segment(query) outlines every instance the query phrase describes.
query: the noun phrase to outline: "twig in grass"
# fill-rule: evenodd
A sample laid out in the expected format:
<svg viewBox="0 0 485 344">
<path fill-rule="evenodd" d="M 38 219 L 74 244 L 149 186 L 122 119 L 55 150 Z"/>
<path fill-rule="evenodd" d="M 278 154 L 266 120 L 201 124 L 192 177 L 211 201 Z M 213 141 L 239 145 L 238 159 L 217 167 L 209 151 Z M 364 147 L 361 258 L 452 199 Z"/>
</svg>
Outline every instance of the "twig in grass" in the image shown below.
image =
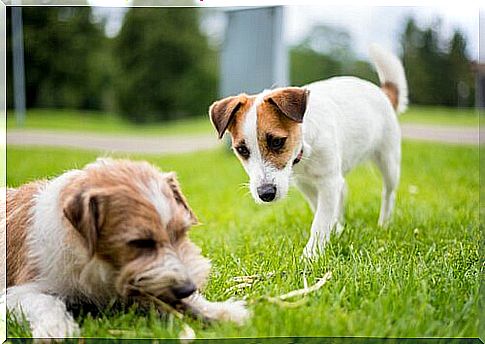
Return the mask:
<svg viewBox="0 0 485 344">
<path fill-rule="evenodd" d="M 170 305 L 166 303 L 154 296 L 145 292 L 141 291 L 143 294 L 159 306 L 165 312 L 171 314 L 180 320 L 183 320 L 184 316 L 183 314 L 178 311 Z"/>
<path fill-rule="evenodd" d="M 271 303 L 273 303 L 281 307 L 286 308 L 296 308 L 301 306 L 306 303 L 309 300 L 305 297 L 300 300 L 294 302 L 290 302 L 282 300 L 278 297 L 274 297 L 267 296 L 263 297 L 263 299 Z"/>
<path fill-rule="evenodd" d="M 305 295 L 309 293 L 313 292 L 321 288 L 331 277 L 332 276 L 331 271 L 328 271 L 317 283 L 309 287 L 306 287 L 302 289 L 292 291 L 286 294 L 281 295 L 278 297 L 280 300 L 284 300 L 298 296 Z"/>
<path fill-rule="evenodd" d="M 247 283 L 251 283 L 255 282 L 255 280 L 266 278 L 271 278 L 276 274 L 273 272 L 267 272 L 269 273 L 262 274 L 258 274 L 243 276 L 237 276 L 232 278 L 231 280 L 238 283 L 243 283 L 243 282 Z"/>
<path fill-rule="evenodd" d="M 258 274 L 242 276 L 236 276 L 230 279 L 232 281 L 238 284 L 235 285 L 230 287 L 225 290 L 225 294 L 231 294 L 232 292 L 241 290 L 246 288 L 250 288 L 254 286 L 254 284 L 266 278 L 267 279 L 271 278 L 276 274 L 273 272 L 267 272 L 269 273 L 262 274 Z"/>
<path fill-rule="evenodd" d="M 231 294 L 230 293 L 236 290 L 240 290 L 245 288 L 252 287 L 253 285 L 253 283 L 240 283 L 238 284 L 233 286 L 225 290 L 226 295 L 227 294 Z"/>
<path fill-rule="evenodd" d="M 261 298 L 271 303 L 273 303 L 285 308 L 295 308 L 305 304 L 308 300 L 305 296 L 310 293 L 318 290 L 323 287 L 327 281 L 331 278 L 331 273 L 329 270 L 323 277 L 319 279 L 317 283 L 309 287 L 306 286 L 302 289 L 295 290 L 285 294 L 276 297 L 264 296 Z M 298 296 L 303 296 L 303 299 L 293 302 L 284 301 Z"/>
<path fill-rule="evenodd" d="M 167 303 L 164 302 L 155 296 L 137 288 L 133 288 L 151 300 L 161 308 L 165 312 L 172 315 L 178 319 L 182 322 L 183 329 L 179 334 L 179 338 L 182 343 L 189 343 L 193 341 L 196 337 L 195 331 L 184 321 L 184 315 Z"/>
</svg>

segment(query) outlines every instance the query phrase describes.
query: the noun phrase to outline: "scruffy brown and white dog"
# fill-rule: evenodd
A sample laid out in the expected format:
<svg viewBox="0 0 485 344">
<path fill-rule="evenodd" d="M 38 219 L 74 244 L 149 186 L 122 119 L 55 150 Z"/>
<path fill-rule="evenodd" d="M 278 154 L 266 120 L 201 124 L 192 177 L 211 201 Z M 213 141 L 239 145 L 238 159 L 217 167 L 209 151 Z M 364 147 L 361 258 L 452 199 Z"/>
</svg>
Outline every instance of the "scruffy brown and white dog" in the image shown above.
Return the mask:
<svg viewBox="0 0 485 344">
<path fill-rule="evenodd" d="M 127 160 L 100 159 L 81 170 L 71 170 L 52 180 L 31 182 L 16 189 L 8 189 L 6 197 L 7 259 L 7 306 L 10 312 L 24 315 L 29 322 L 34 338 L 77 336 L 80 328 L 66 308 L 66 303 L 87 302 L 102 307 L 113 300 L 146 304 L 148 294 L 191 314 L 197 315 L 209 320 L 227 320 L 242 324 L 249 315 L 242 301 L 208 302 L 199 292 L 207 278 L 210 267 L 209 260 L 201 256 L 200 249 L 188 239 L 187 232 L 197 221 L 185 198 L 173 173 L 163 173 L 147 162 L 135 162 Z"/>
</svg>

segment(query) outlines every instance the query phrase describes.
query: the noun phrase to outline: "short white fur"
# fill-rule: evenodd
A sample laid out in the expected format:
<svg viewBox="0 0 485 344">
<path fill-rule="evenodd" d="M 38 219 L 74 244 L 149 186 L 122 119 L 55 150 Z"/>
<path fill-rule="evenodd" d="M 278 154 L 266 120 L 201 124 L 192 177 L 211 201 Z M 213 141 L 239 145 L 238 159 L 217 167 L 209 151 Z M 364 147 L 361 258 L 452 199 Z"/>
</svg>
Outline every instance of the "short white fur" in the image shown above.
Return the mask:
<svg viewBox="0 0 485 344">
<path fill-rule="evenodd" d="M 257 187 L 266 182 L 274 183 L 278 191 L 275 200 L 286 195 L 291 175 L 307 200 L 314 213 L 310 237 L 304 251 L 304 256 L 309 258 L 317 256 L 323 251 L 333 229 L 341 232 L 346 191 L 345 177 L 348 172 L 361 162 L 370 159 L 377 165 L 381 172 L 383 179 L 382 201 L 378 224 L 382 226 L 388 224 L 395 202 L 395 193 L 400 177 L 401 143 L 401 134 L 396 114 L 405 110 L 408 102 L 408 91 L 403 66 L 395 56 L 374 44 L 371 48 L 371 55 L 382 84 L 390 82 L 398 89 L 398 108 L 394 110 L 390 100 L 379 87 L 367 81 L 354 77 L 336 77 L 303 86 L 309 91 L 309 95 L 302 125 L 302 141 L 295 146 L 293 157 L 282 170 L 277 170 L 261 158 L 257 141 L 257 107 L 261 102 L 263 97 L 276 90 L 266 90 L 257 96 L 256 101 L 246 115 L 243 132 L 251 157 L 243 164 L 249 176 L 251 193 L 256 202 L 261 202 L 257 192 Z M 300 163 L 292 167 L 292 161 L 298 153 L 303 146 L 303 156 Z"/>
</svg>

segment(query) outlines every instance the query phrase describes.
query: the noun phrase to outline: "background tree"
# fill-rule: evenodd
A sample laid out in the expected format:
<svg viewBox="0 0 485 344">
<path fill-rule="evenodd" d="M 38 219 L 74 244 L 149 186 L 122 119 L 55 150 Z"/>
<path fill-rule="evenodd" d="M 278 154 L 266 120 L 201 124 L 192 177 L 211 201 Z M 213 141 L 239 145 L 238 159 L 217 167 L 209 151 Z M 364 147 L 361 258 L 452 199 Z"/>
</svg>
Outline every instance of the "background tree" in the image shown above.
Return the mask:
<svg viewBox="0 0 485 344">
<path fill-rule="evenodd" d="M 299 44 L 290 49 L 290 77 L 292 85 L 303 85 L 311 82 L 328 78 L 333 76 L 346 75 L 352 75 L 373 81 L 377 81 L 377 75 L 373 67 L 366 61 L 359 60 L 355 55 L 352 48 L 352 39 L 348 32 L 339 28 L 322 25 L 314 28 L 308 36 Z"/>
<path fill-rule="evenodd" d="M 440 36 L 441 23 L 437 21 L 431 26 L 424 28 L 419 28 L 411 17 L 407 20 L 401 40 L 403 55 L 402 57 L 409 85 L 409 93 L 411 102 L 416 104 L 454 106 L 472 106 L 474 102 L 474 83 L 471 68 L 471 61 L 466 52 L 466 40 L 461 32 L 455 31 L 450 39 Z"/>
<path fill-rule="evenodd" d="M 470 68 L 471 61 L 466 52 L 466 48 L 467 44 L 464 36 L 459 30 L 455 30 L 449 44 L 449 49 L 447 57 L 448 70 L 451 94 L 449 95 L 450 99 L 449 105 L 468 106 L 472 106 L 474 102 L 475 84 L 474 76 Z"/>
<path fill-rule="evenodd" d="M 132 8 L 126 13 L 121 30 L 116 38 L 107 38 L 104 32 L 104 23 L 94 18 L 90 7 L 23 7 L 25 67 L 27 107 L 67 108 L 117 111 L 124 117 L 134 122 L 157 121 L 205 114 L 210 103 L 217 98 L 218 68 L 218 52 L 209 45 L 207 37 L 200 30 L 200 8 Z M 472 106 L 474 102 L 474 77 L 470 69 L 471 60 L 467 53 L 466 37 L 458 30 L 449 37 L 443 37 L 440 21 L 435 21 L 431 26 L 421 27 L 410 17 L 405 23 L 401 39 L 403 61 L 408 79 L 411 102 L 417 104 L 455 106 Z M 291 84 L 300 85 L 338 75 L 354 75 L 377 83 L 377 75 L 372 65 L 355 54 L 351 35 L 342 28 L 321 25 L 315 27 L 306 38 L 289 50 Z M 11 25 L 11 8 L 7 8 L 7 107 L 13 108 L 13 91 Z"/>
<path fill-rule="evenodd" d="M 107 39 L 104 35 L 102 24 L 93 22 L 90 7 L 23 7 L 24 51 L 26 87 L 26 107 L 59 107 L 85 109 L 98 109 L 102 108 L 103 91 L 109 82 L 109 77 L 106 66 L 101 66 L 100 62 L 111 63 L 101 56 L 110 56 L 106 48 Z M 9 85 L 8 90 L 8 106 L 12 108 L 12 66 L 11 21 L 7 20 L 7 65 Z M 11 18 L 11 8 L 6 14 Z"/>
<path fill-rule="evenodd" d="M 199 29 L 199 14 L 197 9 L 191 8 L 133 8 L 126 14 L 121 31 L 115 41 L 114 51 L 118 64 L 116 90 L 116 100 L 121 114 L 131 121 L 144 122 L 200 115 L 206 112 L 209 104 L 217 97 L 217 64 L 215 52 L 211 51 L 206 38 Z"/>
</svg>

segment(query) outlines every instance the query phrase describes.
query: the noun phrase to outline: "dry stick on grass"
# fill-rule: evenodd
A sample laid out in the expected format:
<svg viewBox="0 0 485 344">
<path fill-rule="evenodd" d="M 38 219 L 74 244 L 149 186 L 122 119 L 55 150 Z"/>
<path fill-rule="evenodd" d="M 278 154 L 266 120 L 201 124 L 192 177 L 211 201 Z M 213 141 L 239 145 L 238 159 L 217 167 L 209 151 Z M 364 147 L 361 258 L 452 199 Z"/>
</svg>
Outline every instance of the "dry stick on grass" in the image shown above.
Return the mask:
<svg viewBox="0 0 485 344">
<path fill-rule="evenodd" d="M 183 321 L 184 315 L 173 308 L 173 307 L 150 294 L 144 293 L 147 297 L 160 306 L 166 312 L 173 315 L 178 319 L 182 321 L 183 327 L 182 331 L 179 334 L 179 338 L 182 343 L 189 343 L 196 338 L 195 332 L 188 324 Z"/>
<path fill-rule="evenodd" d="M 230 294 L 235 291 L 239 291 L 243 289 L 252 287 L 254 284 L 261 280 L 265 278 L 268 279 L 274 277 L 275 273 L 273 272 L 267 272 L 269 273 L 243 276 L 238 276 L 231 278 L 231 281 L 239 283 L 235 285 L 230 287 L 225 290 L 225 294 Z"/>
<path fill-rule="evenodd" d="M 275 273 L 274 271 L 263 274 L 258 274 L 243 276 L 237 276 L 232 278 L 231 280 L 238 283 L 252 283 L 256 281 L 257 280 L 265 278 L 268 279 L 274 277 Z"/>
<path fill-rule="evenodd" d="M 159 306 L 165 312 L 171 314 L 180 320 L 183 320 L 184 316 L 184 315 L 168 304 L 164 302 L 156 297 L 150 294 L 142 292 L 143 294 Z"/>
<path fill-rule="evenodd" d="M 253 286 L 253 283 L 240 283 L 238 284 L 226 289 L 225 292 L 227 294 L 228 294 L 236 290 L 239 290 L 251 287 Z"/>
<path fill-rule="evenodd" d="M 280 300 L 284 300 L 298 296 L 305 295 L 309 293 L 313 292 L 321 288 L 331 277 L 332 276 L 331 271 L 328 271 L 317 283 L 312 286 L 290 292 L 286 294 L 282 295 L 278 297 Z"/>
<path fill-rule="evenodd" d="M 278 304 L 280 306 L 287 308 L 293 308 L 298 307 L 307 302 L 305 296 L 310 293 L 318 290 L 323 287 L 323 286 L 331 277 L 331 271 L 328 271 L 317 283 L 309 287 L 305 287 L 302 289 L 295 290 L 285 294 L 275 297 L 270 297 L 268 296 L 263 298 L 272 303 Z M 294 302 L 289 302 L 284 300 L 296 297 L 297 296 L 304 296 L 304 298 L 298 301 Z"/>
<path fill-rule="evenodd" d="M 166 303 L 154 296 L 139 289 L 135 289 L 154 302 L 156 304 L 165 312 L 172 315 L 181 321 L 182 321 L 183 329 L 179 334 L 179 338 L 182 343 L 189 343 L 196 338 L 195 332 L 184 320 L 184 315 L 178 311 L 170 305 Z"/>
</svg>

